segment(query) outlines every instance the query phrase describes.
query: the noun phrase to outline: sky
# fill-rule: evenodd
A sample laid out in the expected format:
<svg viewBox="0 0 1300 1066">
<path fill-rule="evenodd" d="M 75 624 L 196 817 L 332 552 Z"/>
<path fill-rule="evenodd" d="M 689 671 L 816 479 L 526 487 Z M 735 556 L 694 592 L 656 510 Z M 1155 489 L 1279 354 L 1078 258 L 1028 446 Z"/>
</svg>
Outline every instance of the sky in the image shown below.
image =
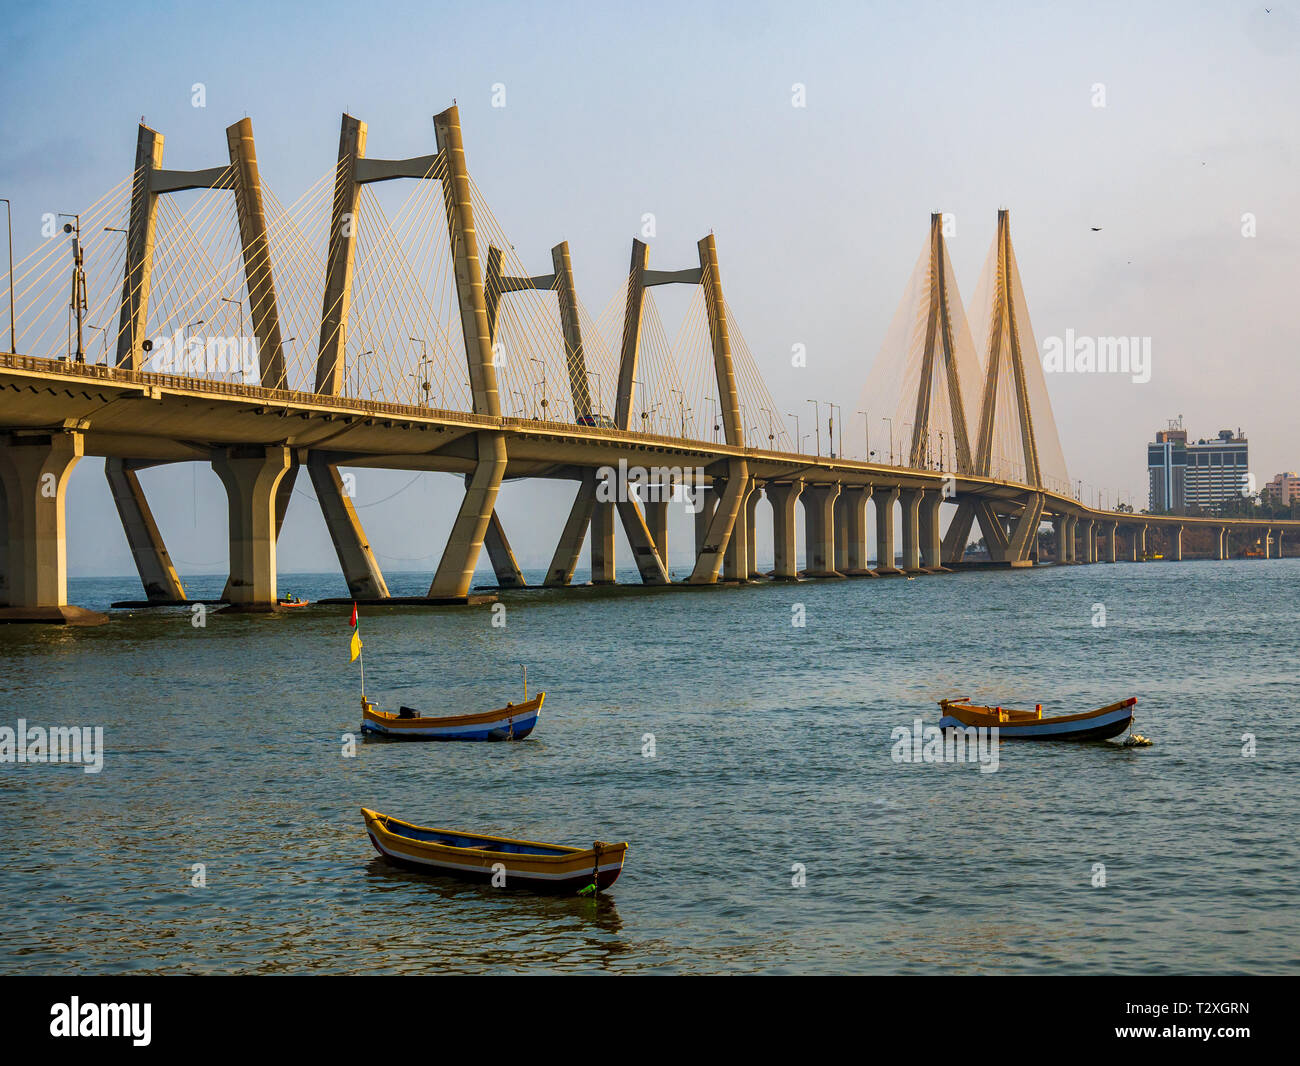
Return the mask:
<svg viewBox="0 0 1300 1066">
<path fill-rule="evenodd" d="M 5 1 L 0 89 L 0 195 L 12 198 L 16 256 L 40 242 L 40 215 L 89 205 L 130 171 L 139 119 L 166 134 L 166 166 L 194 170 L 224 161 L 226 125 L 252 116 L 261 171 L 287 204 L 333 164 L 342 110 L 369 122 L 369 155 L 397 158 L 433 152 L 431 116 L 457 100 L 471 172 L 521 256 L 548 271 L 550 246 L 569 240 L 579 293 L 589 309 L 603 308 L 626 274 L 629 245 L 647 211 L 657 216 L 650 265 L 668 269 L 694 264 L 698 237 L 715 232 L 726 296 L 771 390 L 794 410 L 809 399 L 861 405 L 860 393 L 922 246 L 932 210 L 953 216 L 948 246 L 963 299 L 971 297 L 1002 207 L 1011 210 L 1013 239 L 1039 350 L 1048 337 L 1150 337 L 1150 381 L 1117 374 L 1049 374 L 1048 388 L 1070 475 L 1092 492 L 1146 501 L 1145 441 L 1180 414 L 1194 439 L 1242 427 L 1258 481 L 1299 467 L 1300 325 L 1294 312 L 1300 248 L 1300 17 L 1294 4 L 1095 3 L 1068 5 L 984 3 L 474 3 L 15 4 Z M 461 488 L 451 475 L 362 471 L 356 504 L 384 568 L 433 570 Z M 213 472 L 186 463 L 141 475 L 181 576 L 225 568 L 225 500 Z M 70 574 L 129 574 L 134 571 L 97 458 L 73 472 L 68 502 Z M 567 512 L 570 492 L 542 484 L 507 484 L 498 507 L 524 566 L 545 566 Z M 334 570 L 337 565 L 318 507 L 299 490 L 281 536 L 281 570 Z M 794 344 L 806 346 L 807 366 L 790 366 Z M 674 541 L 686 546 L 685 517 L 674 517 Z M 206 86 L 206 107 L 191 106 L 196 82 Z M 493 86 L 506 86 L 506 107 L 492 107 Z"/>
</svg>

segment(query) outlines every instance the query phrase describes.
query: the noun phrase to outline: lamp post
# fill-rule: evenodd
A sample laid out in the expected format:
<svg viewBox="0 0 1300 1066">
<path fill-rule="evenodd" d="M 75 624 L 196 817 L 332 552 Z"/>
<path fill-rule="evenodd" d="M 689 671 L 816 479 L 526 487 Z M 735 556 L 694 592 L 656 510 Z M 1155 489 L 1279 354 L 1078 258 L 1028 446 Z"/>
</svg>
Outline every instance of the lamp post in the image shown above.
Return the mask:
<svg viewBox="0 0 1300 1066">
<path fill-rule="evenodd" d="M 107 332 L 107 326 L 98 326 L 88 323 L 86 328 L 93 331 L 97 330 L 103 333 L 105 365 L 108 366 Z"/>
<path fill-rule="evenodd" d="M 894 466 L 894 443 L 892 421 L 892 417 L 882 417 L 882 421 L 887 422 L 889 427 L 890 453 L 890 465 Z"/>
<path fill-rule="evenodd" d="M 427 342 L 425 338 L 417 338 L 413 336 L 407 336 L 410 340 L 421 344 L 421 352 L 418 370 L 416 375 L 410 375 L 416 378 L 417 392 L 417 398 L 422 387 L 423 391 L 423 404 L 427 408 L 431 386 L 428 380 L 427 369 L 429 361 L 427 357 Z"/>
<path fill-rule="evenodd" d="M 367 350 L 358 355 L 354 365 L 354 393 L 357 399 L 359 396 L 361 381 L 361 377 L 362 361 L 376 353 L 372 350 Z M 373 399 L 373 387 L 370 387 L 370 398 Z"/>
<path fill-rule="evenodd" d="M 831 458 L 835 458 L 834 433 L 835 410 L 839 409 L 839 405 L 828 401 L 829 414 L 828 419 L 829 445 L 829 453 Z M 841 451 L 843 450 L 842 429 L 842 409 L 841 412 Z"/>
<path fill-rule="evenodd" d="M 799 417 L 797 413 L 787 413 L 787 417 L 795 419 L 796 429 L 795 437 L 796 451 L 801 450 L 802 442 L 802 438 L 800 434 L 799 423 Z"/>
<path fill-rule="evenodd" d="M 676 394 L 679 401 L 679 408 L 681 416 L 681 438 L 686 439 L 686 424 L 684 398 L 683 393 L 679 390 L 670 388 L 670 394 Z"/>
<path fill-rule="evenodd" d="M 864 453 L 866 461 L 870 461 L 871 453 L 869 442 L 869 417 L 868 412 L 864 410 L 855 412 L 864 416 L 864 432 L 865 436 Z"/>
<path fill-rule="evenodd" d="M 238 299 L 222 297 L 221 302 L 236 304 L 239 308 L 240 318 L 240 335 L 241 343 L 245 333 L 244 308 L 242 299 Z"/>
<path fill-rule="evenodd" d="M 815 422 L 817 455 L 820 458 L 820 406 L 817 400 L 811 399 L 806 401 L 807 402 L 814 405 L 815 410 L 814 421 Z"/>
<path fill-rule="evenodd" d="M 546 373 L 546 367 L 544 361 L 536 357 L 530 357 L 530 361 L 539 364 L 542 369 L 542 377 L 540 383 L 542 387 L 542 395 L 541 404 L 543 417 L 547 414 L 548 400 L 547 396 Z"/>
<path fill-rule="evenodd" d="M 83 253 L 80 236 L 80 223 L 79 214 L 71 213 L 59 213 L 59 217 L 72 218 L 74 222 L 64 224 L 64 232 L 73 235 L 73 246 L 74 266 L 72 280 L 71 308 L 76 317 L 76 362 L 85 362 L 82 327 L 83 323 L 83 314 L 86 309 L 85 280 Z"/>
</svg>

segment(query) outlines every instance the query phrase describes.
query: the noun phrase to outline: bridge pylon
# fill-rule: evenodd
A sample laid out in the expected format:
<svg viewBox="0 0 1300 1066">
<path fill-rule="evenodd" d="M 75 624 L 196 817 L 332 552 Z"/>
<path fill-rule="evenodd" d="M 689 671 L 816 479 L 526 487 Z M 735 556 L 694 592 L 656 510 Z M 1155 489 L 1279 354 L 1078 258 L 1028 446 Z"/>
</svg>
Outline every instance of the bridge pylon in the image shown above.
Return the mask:
<svg viewBox="0 0 1300 1066">
<path fill-rule="evenodd" d="M 1034 414 L 1041 413 L 1049 426 L 1055 481 L 1064 477 L 1063 459 L 1055 460 L 1060 453 L 1030 327 L 1010 236 L 1009 211 L 999 210 L 996 236 L 985 269 L 985 279 L 977 294 L 973 313 L 984 317 L 984 328 L 975 339 L 983 354 L 984 376 L 972 473 L 981 477 L 1009 477 L 1042 491 L 1046 486 Z M 993 501 L 988 498 L 961 498 L 943 543 L 943 559 L 960 563 L 974 523 L 978 522 L 992 561 L 1015 565 L 1029 562 L 1045 507 L 1042 492 L 1034 492 L 1017 501 Z M 1013 419 L 1015 430 L 1009 451 L 996 447 L 1001 419 Z M 1034 397 L 1047 410 L 1035 412 Z"/>
</svg>

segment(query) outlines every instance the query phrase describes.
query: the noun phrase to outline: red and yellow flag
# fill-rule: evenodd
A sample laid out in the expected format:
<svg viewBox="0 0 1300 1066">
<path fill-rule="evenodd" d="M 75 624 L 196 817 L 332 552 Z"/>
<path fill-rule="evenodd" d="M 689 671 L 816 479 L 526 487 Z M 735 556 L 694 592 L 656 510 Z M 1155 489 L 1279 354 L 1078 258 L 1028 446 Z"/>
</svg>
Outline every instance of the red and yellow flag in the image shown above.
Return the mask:
<svg viewBox="0 0 1300 1066">
<path fill-rule="evenodd" d="M 358 620 L 356 603 L 354 602 L 350 623 L 353 628 L 350 646 L 350 661 L 356 661 L 362 649 L 363 645 L 359 635 L 359 631 L 357 627 Z"/>
</svg>

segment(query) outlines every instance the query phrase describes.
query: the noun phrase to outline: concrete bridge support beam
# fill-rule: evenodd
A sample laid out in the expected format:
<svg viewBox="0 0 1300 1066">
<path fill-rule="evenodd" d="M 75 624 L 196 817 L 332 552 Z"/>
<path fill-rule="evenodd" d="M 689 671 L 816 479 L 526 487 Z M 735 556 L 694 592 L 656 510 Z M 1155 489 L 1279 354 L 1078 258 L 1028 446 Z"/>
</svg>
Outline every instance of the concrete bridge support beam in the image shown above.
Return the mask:
<svg viewBox="0 0 1300 1066">
<path fill-rule="evenodd" d="M 1089 519 L 1082 522 L 1082 542 L 1083 562 L 1090 564 L 1097 562 L 1097 541 L 1096 524 L 1094 520 Z"/>
<path fill-rule="evenodd" d="M 429 591 L 429 599 L 464 600 L 468 595 L 507 462 L 504 434 L 492 431 L 482 431 L 477 434 L 478 460 L 474 471 L 469 477 L 465 494 Z"/>
<path fill-rule="evenodd" d="M 1147 549 L 1146 538 L 1147 527 L 1143 525 L 1133 527 L 1131 542 L 1131 555 L 1132 561 L 1136 562 L 1141 560 L 1145 557 Z"/>
<path fill-rule="evenodd" d="M 661 558 L 643 513 L 636 500 L 629 498 L 615 504 L 622 524 L 632 550 L 633 556 L 643 583 L 649 585 L 665 585 L 669 581 L 665 563 Z M 611 547 L 609 558 L 612 581 L 613 552 Z"/>
<path fill-rule="evenodd" d="M 922 573 L 920 542 L 920 507 L 923 490 L 917 489 L 902 489 L 899 494 L 902 522 L 902 570 L 908 574 Z"/>
<path fill-rule="evenodd" d="M 569 584 L 575 571 L 593 514 L 596 488 L 594 469 L 585 472 L 544 581 L 545 587 L 563 587 Z"/>
<path fill-rule="evenodd" d="M 943 496 L 939 490 L 927 490 L 922 493 L 918 509 L 919 537 L 921 565 L 923 569 L 932 572 L 948 572 L 942 563 L 942 543 L 940 531 L 940 512 Z"/>
<path fill-rule="evenodd" d="M 1272 533 L 1271 529 L 1265 529 L 1263 539 L 1263 550 L 1265 559 L 1270 559 L 1272 555 L 1271 549 L 1272 545 Z"/>
<path fill-rule="evenodd" d="M 718 496 L 726 481 L 720 483 L 715 479 L 713 484 L 699 487 L 697 499 L 698 507 L 694 517 L 695 547 L 695 553 L 697 557 L 701 554 L 707 536 L 709 524 L 716 508 Z"/>
<path fill-rule="evenodd" d="M 136 467 L 126 459 L 110 457 L 105 459 L 105 474 L 147 599 L 156 602 L 183 602 L 186 598 L 185 591 L 169 555 L 135 471 Z"/>
<path fill-rule="evenodd" d="M 756 519 L 758 503 L 762 495 L 762 490 L 756 481 L 751 480 L 751 488 L 746 503 L 747 556 L 749 572 L 748 576 L 752 580 L 761 579 L 764 575 L 758 570 L 757 559 L 757 540 Z"/>
<path fill-rule="evenodd" d="M 5 505 L 4 537 L 0 541 L 0 602 L 0 622 L 47 622 L 65 624 L 97 624 L 107 620 L 105 615 L 67 604 L 67 586 L 65 502 L 68 477 L 85 452 L 82 433 L 61 431 L 52 433 L 16 433 L 0 439 L 0 494 Z"/>
<path fill-rule="evenodd" d="M 485 531 L 484 542 L 499 587 L 525 587 L 527 583 L 523 576 L 502 523 L 494 508 Z"/>
<path fill-rule="evenodd" d="M 697 554 L 696 563 L 688 580 L 689 584 L 715 584 L 721 569 L 725 553 L 749 488 L 748 464 L 741 458 L 727 461 L 727 475 L 725 479 L 714 478 L 714 490 L 718 498 L 716 506 L 711 508 L 705 532 Z M 725 480 L 725 488 L 717 492 L 719 482 Z"/>
<path fill-rule="evenodd" d="M 218 451 L 213 454 L 212 467 L 227 488 L 230 571 L 225 596 L 233 606 L 243 609 L 273 609 L 277 601 L 276 549 L 277 533 L 277 500 L 280 484 L 292 464 L 292 451 L 285 446 L 241 446 Z"/>
<path fill-rule="evenodd" d="M 1218 560 L 1226 560 L 1229 556 L 1229 535 L 1226 527 L 1221 527 L 1218 532 L 1215 557 Z"/>
<path fill-rule="evenodd" d="M 1070 562 L 1069 553 L 1069 515 L 1057 514 L 1053 516 L 1053 525 L 1056 541 L 1056 547 L 1054 563 L 1061 566 Z"/>
<path fill-rule="evenodd" d="M 942 558 L 946 564 L 961 564 L 964 560 L 965 552 L 976 517 L 976 504 L 969 499 L 962 499 L 957 504 L 956 510 L 949 524 L 948 531 L 944 536 L 942 548 Z M 989 539 L 985 533 L 986 545 Z M 981 528 L 983 532 L 983 522 Z"/>
<path fill-rule="evenodd" d="M 724 556 L 722 575 L 725 581 L 748 582 L 752 568 L 749 554 L 751 513 L 750 500 L 755 498 L 757 490 L 751 479 L 746 485 Z"/>
<path fill-rule="evenodd" d="M 868 502 L 872 495 L 872 486 L 848 486 L 843 489 L 841 496 L 845 518 L 844 538 L 846 546 L 844 567 L 836 566 L 841 572 L 851 576 L 876 577 L 869 565 L 866 537 L 867 522 L 866 515 Z M 837 550 L 839 545 L 839 537 L 837 532 Z"/>
<path fill-rule="evenodd" d="M 1180 526 L 1175 529 L 1171 532 L 1170 547 L 1170 558 L 1175 561 L 1183 561 L 1183 538 L 1184 528 Z"/>
<path fill-rule="evenodd" d="M 848 522 L 845 492 L 842 488 L 833 505 L 834 550 L 835 554 L 834 569 L 841 574 L 846 574 L 848 569 Z"/>
<path fill-rule="evenodd" d="M 897 567 L 894 528 L 895 505 L 901 496 L 898 488 L 881 489 L 877 487 L 873 492 L 873 500 L 876 516 L 877 551 L 876 558 L 876 573 L 881 576 L 894 576 L 903 574 L 903 570 Z"/>
<path fill-rule="evenodd" d="M 1106 535 L 1106 561 L 1114 564 L 1117 560 L 1117 522 L 1111 522 L 1107 524 Z"/>
<path fill-rule="evenodd" d="M 803 489 L 803 482 L 797 479 L 791 482 L 768 482 L 764 488 L 773 510 L 774 579 L 785 581 L 798 580 L 796 529 L 796 506 Z"/>
<path fill-rule="evenodd" d="M 385 580 L 336 466 L 309 452 L 307 463 L 315 494 L 320 504 L 350 595 L 357 600 L 385 599 L 390 595 Z"/>
<path fill-rule="evenodd" d="M 805 576 L 820 578 L 839 578 L 843 576 L 835 567 L 836 550 L 835 539 L 835 504 L 842 489 L 838 484 L 828 485 L 810 485 L 805 488 L 803 496 L 804 500 L 806 538 L 806 557 Z"/>
<path fill-rule="evenodd" d="M 667 567 L 668 523 L 668 501 L 666 497 L 655 501 L 647 501 L 643 507 L 645 522 L 651 540 L 664 566 Z M 665 486 L 663 492 L 669 489 Z"/>
<path fill-rule="evenodd" d="M 615 505 L 611 502 L 601 502 L 597 500 L 594 504 L 592 512 L 590 538 L 590 566 L 592 583 L 599 585 L 616 583 L 615 544 Z"/>
</svg>

